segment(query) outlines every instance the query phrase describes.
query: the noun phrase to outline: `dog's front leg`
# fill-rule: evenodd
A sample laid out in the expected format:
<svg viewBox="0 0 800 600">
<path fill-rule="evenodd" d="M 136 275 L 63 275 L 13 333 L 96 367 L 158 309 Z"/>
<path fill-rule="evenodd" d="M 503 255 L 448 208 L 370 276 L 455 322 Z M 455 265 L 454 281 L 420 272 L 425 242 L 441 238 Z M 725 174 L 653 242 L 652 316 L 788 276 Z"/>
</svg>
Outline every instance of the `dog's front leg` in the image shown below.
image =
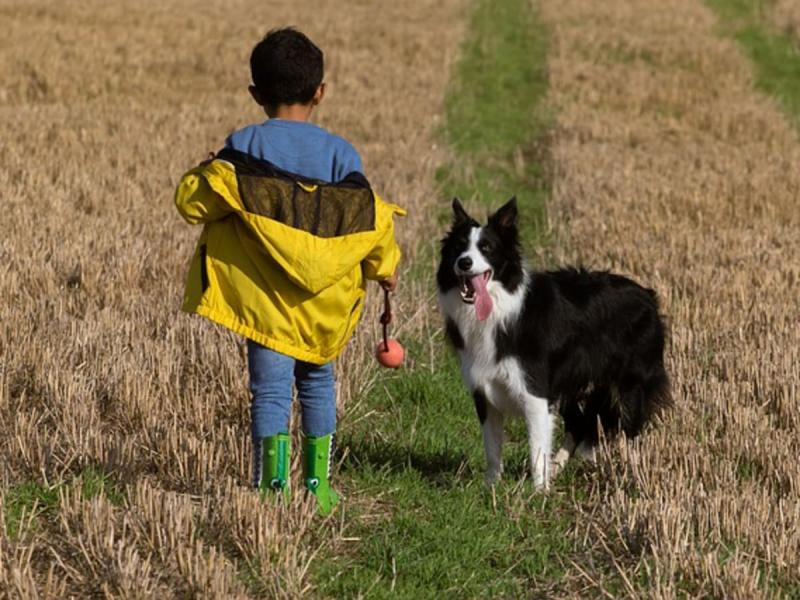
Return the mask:
<svg viewBox="0 0 800 600">
<path fill-rule="evenodd" d="M 548 408 L 548 403 L 546 399 L 528 395 L 524 403 L 524 415 L 526 423 L 529 444 L 530 458 L 530 467 L 534 485 L 538 489 L 547 489 L 549 485 L 550 467 L 549 463 L 552 444 L 553 428 L 553 420 Z"/>
<path fill-rule="evenodd" d="M 500 479 L 503 470 L 502 457 L 502 448 L 504 435 L 503 428 L 503 415 L 488 401 L 484 392 L 479 389 L 473 392 L 477 414 L 480 421 L 487 465 L 485 473 L 485 480 L 487 485 L 493 485 Z"/>
</svg>

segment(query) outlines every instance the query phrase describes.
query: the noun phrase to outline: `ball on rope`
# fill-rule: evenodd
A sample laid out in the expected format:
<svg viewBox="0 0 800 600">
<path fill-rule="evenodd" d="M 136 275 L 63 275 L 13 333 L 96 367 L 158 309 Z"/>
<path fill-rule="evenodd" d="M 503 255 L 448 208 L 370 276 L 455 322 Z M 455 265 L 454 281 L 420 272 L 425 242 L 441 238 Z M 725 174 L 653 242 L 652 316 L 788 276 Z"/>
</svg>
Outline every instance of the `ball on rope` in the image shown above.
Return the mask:
<svg viewBox="0 0 800 600">
<path fill-rule="evenodd" d="M 397 340 L 388 338 L 388 326 L 392 321 L 392 314 L 389 296 L 389 290 L 384 287 L 384 310 L 380 317 L 380 322 L 382 326 L 383 339 L 379 343 L 376 349 L 375 355 L 379 363 L 383 366 L 389 368 L 397 368 L 402 364 L 405 353 L 404 348 Z"/>
<path fill-rule="evenodd" d="M 376 349 L 376 358 L 381 365 L 388 368 L 397 368 L 403 363 L 405 352 L 401 344 L 396 339 L 388 339 L 387 342 L 380 341 Z"/>
</svg>

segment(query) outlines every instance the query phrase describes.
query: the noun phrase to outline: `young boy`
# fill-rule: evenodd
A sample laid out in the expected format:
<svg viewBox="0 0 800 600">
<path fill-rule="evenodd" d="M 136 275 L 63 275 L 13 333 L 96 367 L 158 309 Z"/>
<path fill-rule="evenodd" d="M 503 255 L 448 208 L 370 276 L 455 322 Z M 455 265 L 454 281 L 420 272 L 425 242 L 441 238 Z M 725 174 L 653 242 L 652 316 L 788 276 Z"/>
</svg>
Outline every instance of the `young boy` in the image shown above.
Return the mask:
<svg viewBox="0 0 800 600">
<path fill-rule="evenodd" d="M 288 431 L 294 382 L 302 409 L 304 482 L 323 514 L 329 514 L 338 499 L 328 480 L 336 421 L 336 404 L 333 359 L 341 352 L 360 318 L 367 279 L 378 281 L 383 288 L 394 291 L 400 252 L 393 235 L 393 215 L 405 215 L 403 210 L 379 199 L 363 176 L 360 156 L 348 142 L 309 122 L 313 109 L 324 99 L 323 54 L 304 34 L 291 28 L 270 31 L 252 50 L 250 94 L 270 118 L 230 134 L 223 150 L 184 175 L 176 191 L 176 206 L 187 222 L 205 224 L 188 275 L 183 310 L 200 314 L 246 337 L 251 395 L 251 430 L 253 445 L 253 485 L 264 492 L 276 490 L 288 495 L 289 439 Z"/>
</svg>

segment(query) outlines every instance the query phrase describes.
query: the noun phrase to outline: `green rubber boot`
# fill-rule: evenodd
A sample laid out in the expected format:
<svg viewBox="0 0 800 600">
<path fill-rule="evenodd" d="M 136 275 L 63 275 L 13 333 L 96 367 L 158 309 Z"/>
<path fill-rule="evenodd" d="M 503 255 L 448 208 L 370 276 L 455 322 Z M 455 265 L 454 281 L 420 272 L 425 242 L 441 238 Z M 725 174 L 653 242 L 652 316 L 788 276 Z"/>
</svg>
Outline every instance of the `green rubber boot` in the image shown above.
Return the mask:
<svg viewBox="0 0 800 600">
<path fill-rule="evenodd" d="M 280 433 L 274 436 L 265 437 L 260 440 L 261 448 L 256 450 L 254 469 L 254 484 L 260 490 L 262 498 L 271 492 L 282 492 L 284 497 L 288 500 L 290 496 L 290 488 L 288 484 L 290 459 L 290 438 L 288 433 Z"/>
<path fill-rule="evenodd" d="M 306 487 L 316 498 L 319 513 L 324 516 L 330 514 L 338 502 L 338 495 L 330 486 L 329 480 L 333 448 L 333 433 L 319 437 L 305 436 L 304 441 L 303 455 L 304 475 L 304 482 Z"/>
</svg>

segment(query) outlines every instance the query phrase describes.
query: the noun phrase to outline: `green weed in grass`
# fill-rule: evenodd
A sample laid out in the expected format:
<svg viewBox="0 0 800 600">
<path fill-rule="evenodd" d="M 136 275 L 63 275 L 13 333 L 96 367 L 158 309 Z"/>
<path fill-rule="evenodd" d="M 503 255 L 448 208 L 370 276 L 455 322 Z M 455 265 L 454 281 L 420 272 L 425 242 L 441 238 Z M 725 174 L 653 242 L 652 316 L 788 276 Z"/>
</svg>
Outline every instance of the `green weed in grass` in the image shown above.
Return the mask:
<svg viewBox="0 0 800 600">
<path fill-rule="evenodd" d="M 19 483 L 10 487 L 4 497 L 4 515 L 7 534 L 12 541 L 18 539 L 22 533 L 21 528 L 24 522 L 29 522 L 32 528 L 36 528 L 40 517 L 53 513 L 58 507 L 60 500 L 60 490 L 69 485 L 80 486 L 82 498 L 88 500 L 100 495 L 105 495 L 111 503 L 119 506 L 124 503 L 125 497 L 119 486 L 109 474 L 103 472 L 99 467 L 89 466 L 84 469 L 76 476 L 68 481 L 48 486 L 31 481 Z"/>
<path fill-rule="evenodd" d="M 32 482 L 25 482 L 10 487 L 5 494 L 4 499 L 5 522 L 7 535 L 12 540 L 16 540 L 22 533 L 21 528 L 24 522 L 32 515 L 38 516 L 43 513 L 50 511 L 57 506 L 59 501 L 58 488 L 45 486 Z M 35 527 L 37 520 L 30 520 L 31 526 Z"/>
<path fill-rule="evenodd" d="M 98 467 L 90 466 L 83 470 L 79 476 L 81 485 L 82 497 L 87 500 L 100 495 L 105 495 L 111 503 L 118 506 L 124 503 L 125 497 L 119 486 L 109 474 L 104 472 Z"/>
</svg>

